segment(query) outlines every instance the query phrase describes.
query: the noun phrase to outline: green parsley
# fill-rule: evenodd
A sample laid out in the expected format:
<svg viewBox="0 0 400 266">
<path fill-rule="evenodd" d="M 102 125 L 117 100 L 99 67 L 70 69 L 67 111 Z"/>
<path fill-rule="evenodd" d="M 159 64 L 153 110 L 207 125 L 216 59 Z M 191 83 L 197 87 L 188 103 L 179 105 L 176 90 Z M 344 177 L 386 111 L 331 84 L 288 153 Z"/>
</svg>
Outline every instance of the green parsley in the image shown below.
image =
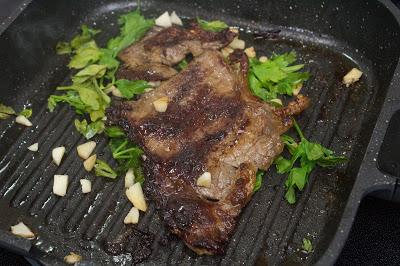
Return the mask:
<svg viewBox="0 0 400 266">
<path fill-rule="evenodd" d="M 106 162 L 99 159 L 97 159 L 95 164 L 94 167 L 95 171 L 95 175 L 101 177 L 107 177 L 113 179 L 117 178 L 117 174 Z"/>
<path fill-rule="evenodd" d="M 307 183 L 308 181 L 309 175 L 316 166 L 327 167 L 332 167 L 339 163 L 345 162 L 347 159 L 342 156 L 335 156 L 332 151 L 322 146 L 321 144 L 308 141 L 304 136 L 299 126 L 295 120 L 293 120 L 294 126 L 299 137 L 301 142 L 297 143 L 292 137 L 285 135 L 282 136 L 282 140 L 292 157 L 290 160 L 286 159 L 282 156 L 280 156 L 273 162 L 276 164 L 277 172 L 281 174 L 288 173 L 289 174 L 285 182 L 286 192 L 285 197 L 290 204 L 294 204 L 296 201 L 296 189 L 302 191 Z"/>
<path fill-rule="evenodd" d="M 261 62 L 257 59 L 250 59 L 250 67 L 248 75 L 248 81 L 250 89 L 254 95 L 260 98 L 264 101 L 269 101 L 278 97 L 278 95 L 287 95 L 292 96 L 294 91 L 298 88 L 301 87 L 304 81 L 308 80 L 310 74 L 307 72 L 297 72 L 305 66 L 303 64 L 293 65 L 297 58 L 296 54 L 293 50 L 292 52 L 279 55 L 274 54 L 271 58 L 265 62 Z"/>
<path fill-rule="evenodd" d="M 313 251 L 312 242 L 308 239 L 307 238 L 303 238 L 302 243 L 303 241 L 302 246 L 303 247 L 301 247 L 304 252 L 308 254 L 312 252 Z"/>
<path fill-rule="evenodd" d="M 121 26 L 121 31 L 119 36 L 114 38 L 110 39 L 107 44 L 107 49 L 112 50 L 112 56 L 114 57 L 122 50 L 131 44 L 139 40 L 154 24 L 154 19 L 146 19 L 140 14 L 140 10 L 136 8 L 136 10 L 125 15 L 122 15 L 118 21 Z"/>
<path fill-rule="evenodd" d="M 105 129 L 105 133 L 110 139 L 109 146 L 112 152 L 113 158 L 118 162 L 119 166 L 118 172 L 124 173 L 130 168 L 134 169 L 135 181 L 138 182 L 143 183 L 144 177 L 142 169 L 140 163 L 140 159 L 143 153 L 143 151 L 138 147 L 131 142 L 129 140 L 121 129 L 115 126 Z"/>
<path fill-rule="evenodd" d="M 117 88 L 121 93 L 123 97 L 124 98 L 128 99 L 132 99 L 135 95 L 141 94 L 145 92 L 145 89 L 153 87 L 146 81 L 142 80 L 138 80 L 132 81 L 124 79 L 119 79 L 121 80 L 117 80 L 115 84 Z"/>
<path fill-rule="evenodd" d="M 20 115 L 25 116 L 23 117 L 30 118 L 32 115 L 32 109 L 28 108 L 24 108 L 19 114 Z"/>
<path fill-rule="evenodd" d="M 97 134 L 102 133 L 104 130 L 104 122 L 101 120 L 97 120 L 99 121 L 88 123 L 85 118 L 81 121 L 80 121 L 77 119 L 75 119 L 74 123 L 75 127 L 79 133 L 81 133 L 86 139 L 90 139 Z"/>
<path fill-rule="evenodd" d="M 197 22 L 200 27 L 204 30 L 212 32 L 219 32 L 227 28 L 228 28 L 228 26 L 225 22 L 217 20 L 213 21 L 208 21 L 201 19 L 198 16 L 197 18 Z"/>
<path fill-rule="evenodd" d="M 179 70 L 181 70 L 185 69 L 188 65 L 188 63 L 186 59 L 184 59 L 180 62 L 179 62 L 177 66 Z"/>
<path fill-rule="evenodd" d="M 6 119 L 10 117 L 11 115 L 15 115 L 16 113 L 13 108 L 10 107 L 2 104 L 0 102 L 0 119 Z"/>
<path fill-rule="evenodd" d="M 253 191 L 254 192 L 258 191 L 261 187 L 264 174 L 265 176 L 265 171 L 259 169 L 256 174 L 256 180 Z"/>
</svg>

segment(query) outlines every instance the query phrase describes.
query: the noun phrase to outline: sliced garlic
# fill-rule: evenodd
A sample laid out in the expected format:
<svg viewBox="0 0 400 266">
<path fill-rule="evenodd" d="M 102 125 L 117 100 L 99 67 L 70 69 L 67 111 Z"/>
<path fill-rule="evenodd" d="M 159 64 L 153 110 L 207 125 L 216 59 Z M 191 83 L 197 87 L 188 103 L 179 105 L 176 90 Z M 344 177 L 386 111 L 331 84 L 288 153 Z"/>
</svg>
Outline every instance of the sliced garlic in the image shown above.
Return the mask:
<svg viewBox="0 0 400 266">
<path fill-rule="evenodd" d="M 60 146 L 60 147 L 55 148 L 52 150 L 52 154 L 53 162 L 58 166 L 59 166 L 64 155 L 66 150 L 64 146 Z"/>
<path fill-rule="evenodd" d="M 248 47 L 250 48 L 246 48 L 244 51 L 248 57 L 249 58 L 254 58 L 256 57 L 256 53 L 254 47 Z"/>
<path fill-rule="evenodd" d="M 359 69 L 355 68 L 352 68 L 343 78 L 343 84 L 345 84 L 347 88 L 348 87 L 352 84 L 358 81 L 361 77 L 363 73 Z"/>
<path fill-rule="evenodd" d="M 26 148 L 29 150 L 34 152 L 38 151 L 38 143 L 35 143 L 33 144 Z"/>
<path fill-rule="evenodd" d="M 15 120 L 16 122 L 17 123 L 18 123 L 25 126 L 30 127 L 33 125 L 25 116 L 19 115 L 18 115 Z"/>
<path fill-rule="evenodd" d="M 293 91 L 293 95 L 296 96 L 299 94 L 302 88 L 302 85 L 304 84 L 300 83 L 299 84 L 298 83 L 296 87 Z"/>
<path fill-rule="evenodd" d="M 86 179 L 80 179 L 80 183 L 82 188 L 82 193 L 86 194 L 87 193 L 91 192 L 92 185 L 90 180 Z"/>
<path fill-rule="evenodd" d="M 153 102 L 153 104 L 157 112 L 166 112 L 168 105 L 168 97 L 162 97 Z"/>
<path fill-rule="evenodd" d="M 95 154 L 86 159 L 83 163 L 83 165 L 86 171 L 90 172 L 93 168 L 95 164 L 97 157 L 97 155 Z"/>
<path fill-rule="evenodd" d="M 61 196 L 65 196 L 67 191 L 68 185 L 68 175 L 54 175 L 53 192 L 56 195 Z"/>
<path fill-rule="evenodd" d="M 134 173 L 132 168 L 130 168 L 127 172 L 125 176 L 125 188 L 128 188 L 134 185 L 134 180 L 135 178 Z"/>
<path fill-rule="evenodd" d="M 283 104 L 281 99 L 277 98 L 273 99 L 272 99 L 269 101 L 277 104 L 280 106 L 284 105 Z"/>
<path fill-rule="evenodd" d="M 22 222 L 19 223 L 13 226 L 11 226 L 11 230 L 12 234 L 26 238 L 31 239 L 32 239 L 36 236 L 34 234 L 29 227 L 28 227 Z"/>
<path fill-rule="evenodd" d="M 178 25 L 183 26 L 182 20 L 179 18 L 175 11 L 173 11 L 170 16 L 170 20 L 172 24 L 174 24 Z"/>
<path fill-rule="evenodd" d="M 74 264 L 81 261 L 82 259 L 83 258 L 79 255 L 73 252 L 70 252 L 70 254 L 64 257 L 64 259 L 65 263 L 70 264 Z"/>
<path fill-rule="evenodd" d="M 225 48 L 221 49 L 222 55 L 226 58 L 232 53 L 233 53 L 234 50 L 230 47 L 223 47 Z"/>
<path fill-rule="evenodd" d="M 197 180 L 196 184 L 198 185 L 196 186 L 207 187 L 207 188 L 211 187 L 211 173 L 209 172 L 204 172 Z"/>
<path fill-rule="evenodd" d="M 92 141 L 88 141 L 90 142 L 87 142 L 77 146 L 77 150 L 79 157 L 81 157 L 83 159 L 87 159 L 93 151 L 94 150 L 96 146 L 96 142 Z"/>
<path fill-rule="evenodd" d="M 230 31 L 235 33 L 238 34 L 239 32 L 239 28 L 237 27 L 229 27 L 229 29 Z"/>
<path fill-rule="evenodd" d="M 126 190 L 126 195 L 130 202 L 138 209 L 145 212 L 147 209 L 147 205 L 144 196 L 142 188 L 140 184 L 138 182 Z"/>
<path fill-rule="evenodd" d="M 237 37 L 228 45 L 233 49 L 241 49 L 241 50 L 245 49 L 245 42 L 242 40 L 238 39 L 238 37 Z"/>
<path fill-rule="evenodd" d="M 137 224 L 139 220 L 139 211 L 136 207 L 132 207 L 124 219 L 124 224 Z"/>
<path fill-rule="evenodd" d="M 171 27 L 172 25 L 171 19 L 169 15 L 168 11 L 166 11 L 156 19 L 155 20 L 155 25 L 167 28 L 167 27 Z"/>
</svg>

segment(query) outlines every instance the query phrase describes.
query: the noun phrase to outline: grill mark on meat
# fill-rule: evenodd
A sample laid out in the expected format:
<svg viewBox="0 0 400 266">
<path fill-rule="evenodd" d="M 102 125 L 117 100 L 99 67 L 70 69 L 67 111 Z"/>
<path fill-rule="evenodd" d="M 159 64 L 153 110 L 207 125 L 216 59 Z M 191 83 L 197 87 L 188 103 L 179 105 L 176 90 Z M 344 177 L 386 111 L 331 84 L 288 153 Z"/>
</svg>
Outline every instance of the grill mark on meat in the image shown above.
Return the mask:
<svg viewBox="0 0 400 266">
<path fill-rule="evenodd" d="M 142 147 L 147 157 L 143 164 L 146 179 L 144 188 L 146 195 L 151 197 L 160 211 L 165 223 L 171 231 L 183 239 L 187 246 L 199 254 L 218 254 L 223 253 L 235 226 L 237 218 L 243 208 L 252 196 L 257 169 L 268 169 L 275 157 L 280 154 L 283 148 L 280 135 L 291 126 L 285 122 L 293 114 L 300 112 L 310 104 L 306 97 L 301 96 L 285 108 L 277 109 L 260 101 L 249 92 L 247 85 L 248 62 L 246 56 L 235 54 L 235 62 L 239 62 L 239 68 L 228 65 L 218 51 L 207 51 L 190 63 L 187 69 L 163 83 L 156 89 L 141 96 L 137 101 L 125 102 L 111 108 L 107 113 L 109 120 L 120 125 L 128 132 L 128 136 Z M 169 99 L 167 111 L 163 113 L 157 113 L 151 103 L 155 100 L 166 95 Z M 196 179 L 207 170 L 212 176 L 212 183 L 210 188 L 196 186 Z"/>
</svg>

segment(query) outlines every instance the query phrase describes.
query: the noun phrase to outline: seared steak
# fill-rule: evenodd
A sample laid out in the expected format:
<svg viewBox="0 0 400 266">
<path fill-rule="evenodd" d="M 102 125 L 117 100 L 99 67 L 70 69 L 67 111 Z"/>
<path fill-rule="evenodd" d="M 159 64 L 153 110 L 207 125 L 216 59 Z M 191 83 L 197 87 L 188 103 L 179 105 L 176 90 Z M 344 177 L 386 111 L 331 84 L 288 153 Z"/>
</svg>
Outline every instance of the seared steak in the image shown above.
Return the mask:
<svg viewBox="0 0 400 266">
<path fill-rule="evenodd" d="M 108 118 L 113 122 L 123 127 L 131 139 L 143 148 L 146 158 L 143 162 L 146 176 L 145 187 L 146 195 L 151 196 L 170 230 L 184 240 L 187 246 L 199 254 L 215 254 L 222 253 L 234 230 L 237 219 L 242 209 L 250 199 L 253 193 L 257 169 L 268 169 L 275 158 L 282 152 L 283 146 L 279 136 L 291 126 L 291 115 L 299 113 L 309 105 L 308 97 L 300 96 L 286 108 L 277 109 L 260 101 L 250 94 L 247 84 L 247 76 L 248 64 L 246 55 L 239 57 L 235 54 L 235 59 L 239 64 L 227 63 L 218 51 L 208 50 L 189 64 L 188 68 L 173 77 L 154 90 L 142 95 L 139 100 L 122 103 L 108 110 Z M 152 102 L 167 96 L 169 102 L 166 112 L 156 112 Z M 196 185 L 197 178 L 206 172 L 211 173 L 211 187 L 202 187 Z"/>
<path fill-rule="evenodd" d="M 118 56 L 120 60 L 124 62 L 123 67 L 117 72 L 117 77 L 132 80 L 162 81 L 168 79 L 177 73 L 175 69 L 171 67 L 184 59 L 186 55 L 190 53 L 194 56 L 198 56 L 206 49 L 218 49 L 228 45 L 237 34 L 228 29 L 218 32 L 210 32 L 202 30 L 197 24 L 193 24 L 187 29 L 179 26 L 175 26 L 164 29 L 157 26 L 150 30 L 142 40 L 130 46 L 121 52 Z"/>
</svg>

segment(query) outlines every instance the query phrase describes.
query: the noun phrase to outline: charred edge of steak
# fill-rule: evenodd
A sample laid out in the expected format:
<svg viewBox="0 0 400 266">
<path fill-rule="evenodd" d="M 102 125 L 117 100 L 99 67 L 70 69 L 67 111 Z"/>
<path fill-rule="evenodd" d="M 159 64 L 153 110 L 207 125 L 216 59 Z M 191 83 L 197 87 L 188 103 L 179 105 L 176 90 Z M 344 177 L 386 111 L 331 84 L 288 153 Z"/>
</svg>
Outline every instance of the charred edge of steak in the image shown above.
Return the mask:
<svg viewBox="0 0 400 266">
<path fill-rule="evenodd" d="M 293 124 L 292 117 L 292 116 L 297 115 L 301 113 L 310 106 L 311 102 L 309 98 L 308 97 L 301 94 L 298 94 L 294 100 L 290 101 L 288 105 L 284 107 L 275 109 L 273 112 L 280 118 L 284 126 L 283 131 L 284 132 L 289 129 L 292 125 Z"/>
<path fill-rule="evenodd" d="M 173 26 L 165 29 L 154 36 L 145 40 L 144 43 L 144 47 L 147 51 L 155 47 L 164 47 L 164 48 L 176 46 L 188 41 L 198 40 L 202 43 L 208 43 L 219 42 L 221 47 L 228 45 L 237 35 L 237 33 L 230 31 L 229 28 L 219 32 L 211 32 L 203 30 L 197 23 L 192 23 L 189 29 L 177 26 Z"/>
</svg>

